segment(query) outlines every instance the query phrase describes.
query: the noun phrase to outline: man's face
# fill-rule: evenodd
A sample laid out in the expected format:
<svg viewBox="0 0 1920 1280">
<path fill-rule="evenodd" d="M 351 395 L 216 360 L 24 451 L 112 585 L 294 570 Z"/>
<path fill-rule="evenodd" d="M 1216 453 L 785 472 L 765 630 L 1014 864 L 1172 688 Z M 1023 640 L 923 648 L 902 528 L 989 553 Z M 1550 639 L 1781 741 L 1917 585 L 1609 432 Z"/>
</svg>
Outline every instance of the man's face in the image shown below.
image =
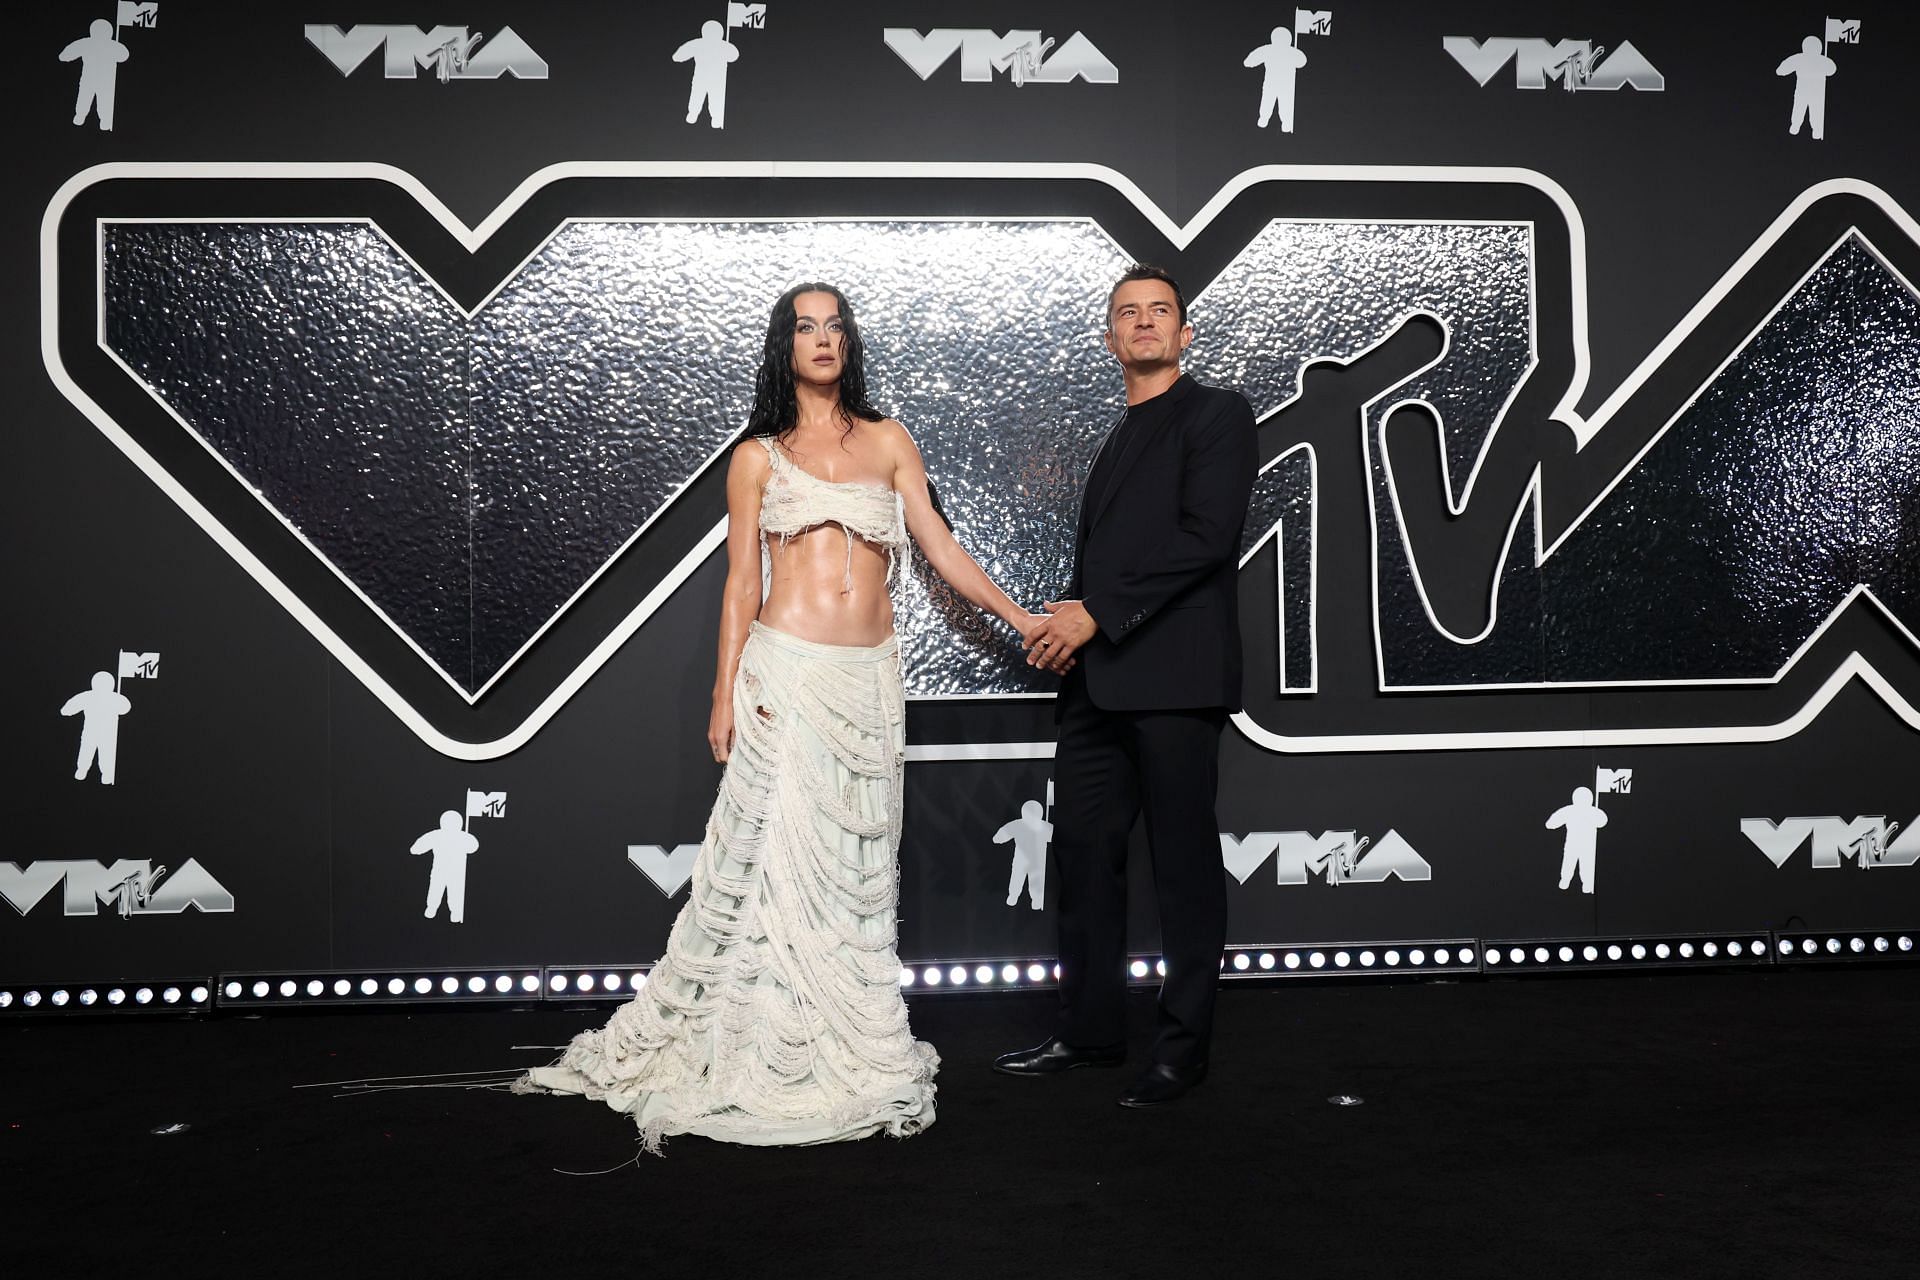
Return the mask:
<svg viewBox="0 0 1920 1280">
<path fill-rule="evenodd" d="M 1108 349 L 1126 369 L 1144 371 L 1176 364 L 1192 339 L 1192 326 L 1181 323 L 1179 305 L 1172 287 L 1163 280 L 1146 279 L 1124 282 L 1113 295 L 1105 341 Z"/>
</svg>

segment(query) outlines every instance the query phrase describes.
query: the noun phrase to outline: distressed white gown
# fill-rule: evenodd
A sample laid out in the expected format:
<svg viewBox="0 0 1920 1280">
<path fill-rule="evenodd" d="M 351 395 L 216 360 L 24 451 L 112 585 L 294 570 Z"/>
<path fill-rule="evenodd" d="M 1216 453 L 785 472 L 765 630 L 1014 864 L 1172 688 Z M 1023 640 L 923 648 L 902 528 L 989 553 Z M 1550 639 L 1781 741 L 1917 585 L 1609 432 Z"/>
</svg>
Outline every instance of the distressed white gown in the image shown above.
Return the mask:
<svg viewBox="0 0 1920 1280">
<path fill-rule="evenodd" d="M 670 932 L 667 949 L 639 993 L 601 1028 L 580 1034 L 554 1065 L 529 1071 L 515 1090 L 579 1093 L 633 1116 L 648 1149 L 681 1132 L 752 1145 L 804 1144 L 917 1132 L 933 1123 L 937 1053 L 911 1036 L 900 988 L 896 940 L 904 707 L 897 639 L 867 648 L 813 643 L 754 622 L 733 688 L 735 742 L 691 877 L 691 894 Z M 847 531 L 849 567 L 855 535 L 897 553 L 906 539 L 898 498 L 886 485 L 824 482 L 799 468 L 764 438 L 773 466 L 761 505 L 761 537 L 785 537 L 831 522 Z"/>
</svg>

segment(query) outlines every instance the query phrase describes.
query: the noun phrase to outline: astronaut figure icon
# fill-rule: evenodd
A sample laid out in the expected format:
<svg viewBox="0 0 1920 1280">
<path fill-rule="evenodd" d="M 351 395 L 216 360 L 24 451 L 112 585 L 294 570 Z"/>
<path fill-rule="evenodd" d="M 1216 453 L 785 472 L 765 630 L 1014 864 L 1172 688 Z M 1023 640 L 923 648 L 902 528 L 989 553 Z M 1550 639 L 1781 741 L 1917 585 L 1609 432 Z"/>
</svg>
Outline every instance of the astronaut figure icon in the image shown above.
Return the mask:
<svg viewBox="0 0 1920 1280">
<path fill-rule="evenodd" d="M 1297 71 L 1307 63 L 1306 55 L 1298 49 L 1293 33 L 1284 27 L 1275 27 L 1271 34 L 1271 43 L 1256 48 L 1247 55 L 1243 63 L 1245 67 L 1265 66 L 1257 125 L 1266 129 L 1271 118 L 1277 115 L 1283 133 L 1294 133 L 1294 112 Z"/>
<path fill-rule="evenodd" d="M 1007 906 L 1017 906 L 1023 887 L 1029 895 L 1031 910 L 1043 910 L 1045 901 L 1046 858 L 1053 831 L 1053 824 L 1045 819 L 1040 801 L 1029 800 L 1022 805 L 1022 817 L 1003 825 L 992 838 L 997 845 L 1012 841 L 1014 846 L 1006 902 Z"/>
<path fill-rule="evenodd" d="M 706 110 L 711 128 L 724 129 L 726 88 L 729 64 L 738 59 L 739 51 L 726 37 L 721 22 L 709 20 L 703 24 L 701 37 L 683 43 L 673 55 L 673 62 L 693 62 L 693 72 L 687 107 L 686 124 L 696 124 L 702 109 Z"/>
<path fill-rule="evenodd" d="M 1594 894 L 1595 875 L 1596 831 L 1608 823 L 1608 815 L 1596 806 L 1592 789 L 1582 786 L 1572 792 L 1571 803 L 1556 810 L 1544 824 L 1549 829 L 1564 829 L 1565 834 L 1558 888 L 1568 889 L 1577 868 L 1583 894 Z"/>
<path fill-rule="evenodd" d="M 422 835 L 412 845 L 410 851 L 413 855 L 432 853 L 433 861 L 424 918 L 435 918 L 443 899 L 447 904 L 450 922 L 463 923 L 465 881 L 468 855 L 478 849 L 478 839 L 463 828 L 462 814 L 449 809 L 442 814 L 437 828 Z"/>
<path fill-rule="evenodd" d="M 113 675 L 103 671 L 93 674 L 90 689 L 71 698 L 61 708 L 61 716 L 82 715 L 82 731 L 74 778 L 83 781 L 97 760 L 100 782 L 106 786 L 114 783 L 117 752 L 117 736 L 120 717 L 131 710 L 131 702 L 116 690 Z"/>
<path fill-rule="evenodd" d="M 1803 123 L 1810 124 L 1812 139 L 1823 139 L 1825 102 L 1828 79 L 1836 72 L 1838 66 L 1825 54 L 1820 37 L 1808 36 L 1803 40 L 1801 52 L 1786 59 L 1777 67 L 1776 75 L 1796 77 L 1789 134 L 1797 136 Z"/>
<path fill-rule="evenodd" d="M 62 50 L 58 60 L 65 62 L 80 61 L 81 71 L 73 118 L 73 125 L 83 125 L 90 111 L 95 113 L 100 131 L 111 131 L 113 127 L 114 103 L 118 65 L 129 57 L 128 48 L 116 38 L 113 25 L 102 19 L 91 22 L 88 36 L 73 41 Z"/>
</svg>

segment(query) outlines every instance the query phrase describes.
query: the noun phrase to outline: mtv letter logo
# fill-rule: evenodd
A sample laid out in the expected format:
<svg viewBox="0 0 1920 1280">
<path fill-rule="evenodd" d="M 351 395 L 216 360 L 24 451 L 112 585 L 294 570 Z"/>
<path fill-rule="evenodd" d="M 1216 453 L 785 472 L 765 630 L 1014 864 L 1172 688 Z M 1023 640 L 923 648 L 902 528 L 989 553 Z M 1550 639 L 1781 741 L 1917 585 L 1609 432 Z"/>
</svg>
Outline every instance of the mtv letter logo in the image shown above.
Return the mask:
<svg viewBox="0 0 1920 1280">
<path fill-rule="evenodd" d="M 764 29 L 767 6 L 763 3 L 756 4 L 740 3 L 736 1 L 728 3 L 728 14 L 727 23 L 729 27 L 743 27 L 751 29 Z"/>
<path fill-rule="evenodd" d="M 1855 20 L 1827 18 L 1826 23 L 1826 42 L 1831 43 L 1859 44 L 1861 29 L 1861 20 Z"/>
<path fill-rule="evenodd" d="M 1633 770 L 1629 769 L 1615 769 L 1596 768 L 1596 794 L 1607 793 L 1630 794 L 1632 789 Z"/>
<path fill-rule="evenodd" d="M 674 847 L 670 853 L 660 846 L 629 846 L 627 856 L 630 863 L 644 874 L 668 897 L 672 897 L 690 878 L 693 866 L 701 846 L 696 844 L 682 844 Z"/>
<path fill-rule="evenodd" d="M 504 27 L 476 51 L 472 48 L 483 38 L 477 33 L 470 36 L 465 26 L 437 26 L 426 32 L 414 26 L 359 24 L 345 31 L 333 25 L 315 24 L 304 26 L 305 37 L 345 76 L 351 75 L 377 48 L 384 48 L 384 78 L 413 80 L 421 69 L 434 71 L 441 80 L 496 79 L 507 73 L 519 79 L 548 79 L 548 64 L 509 27 Z"/>
</svg>

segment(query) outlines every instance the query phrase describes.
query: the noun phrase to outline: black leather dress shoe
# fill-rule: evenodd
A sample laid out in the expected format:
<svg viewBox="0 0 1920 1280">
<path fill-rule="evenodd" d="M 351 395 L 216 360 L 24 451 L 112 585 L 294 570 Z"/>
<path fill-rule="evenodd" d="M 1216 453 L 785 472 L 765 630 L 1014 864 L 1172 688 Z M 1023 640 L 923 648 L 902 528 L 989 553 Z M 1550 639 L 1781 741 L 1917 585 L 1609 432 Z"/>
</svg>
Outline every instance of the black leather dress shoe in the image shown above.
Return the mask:
<svg viewBox="0 0 1920 1280">
<path fill-rule="evenodd" d="M 1124 1046 L 1081 1048 L 1068 1045 L 1054 1037 L 1040 1046 L 1003 1055 L 994 1061 L 993 1069 L 1002 1073 L 1023 1076 L 1035 1076 L 1056 1074 L 1078 1067 L 1117 1067 L 1123 1064 L 1125 1056 Z"/>
<path fill-rule="evenodd" d="M 1204 1062 L 1186 1069 L 1157 1063 L 1148 1067 L 1119 1098 L 1119 1105 L 1138 1108 L 1163 1105 L 1174 1101 L 1205 1080 L 1208 1067 Z"/>
</svg>

